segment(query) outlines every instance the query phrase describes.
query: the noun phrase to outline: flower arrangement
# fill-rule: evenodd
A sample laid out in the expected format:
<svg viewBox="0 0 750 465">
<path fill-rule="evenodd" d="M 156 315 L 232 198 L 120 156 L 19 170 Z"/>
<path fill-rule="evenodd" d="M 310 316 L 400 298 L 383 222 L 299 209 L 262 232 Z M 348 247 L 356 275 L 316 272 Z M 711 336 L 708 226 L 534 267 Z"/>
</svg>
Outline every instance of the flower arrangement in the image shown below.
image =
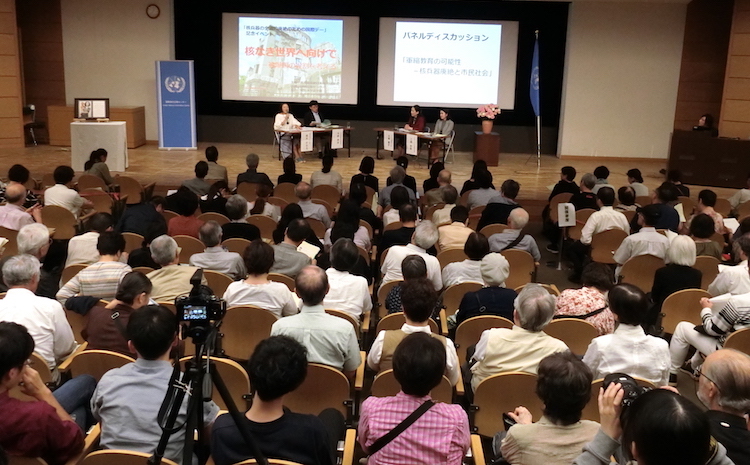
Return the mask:
<svg viewBox="0 0 750 465">
<path fill-rule="evenodd" d="M 476 109 L 477 117 L 483 120 L 491 120 L 495 119 L 495 116 L 501 113 L 499 107 L 495 104 L 486 104 L 488 105 L 483 105 Z"/>
</svg>

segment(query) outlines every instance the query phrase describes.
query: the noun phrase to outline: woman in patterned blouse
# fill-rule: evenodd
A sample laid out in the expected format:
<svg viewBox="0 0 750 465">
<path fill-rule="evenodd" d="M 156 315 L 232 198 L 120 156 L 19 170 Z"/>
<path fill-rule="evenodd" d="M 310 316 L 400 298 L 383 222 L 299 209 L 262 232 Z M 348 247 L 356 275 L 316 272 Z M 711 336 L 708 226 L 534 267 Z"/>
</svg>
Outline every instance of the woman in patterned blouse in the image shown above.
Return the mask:
<svg viewBox="0 0 750 465">
<path fill-rule="evenodd" d="M 609 265 L 598 263 L 591 263 L 584 268 L 582 275 L 583 288 L 579 289 L 568 289 L 563 291 L 557 299 L 555 318 L 574 317 L 584 319 L 596 327 L 600 335 L 611 334 L 614 330 L 614 317 L 608 306 L 606 294 L 613 286 L 613 273 Z"/>
</svg>

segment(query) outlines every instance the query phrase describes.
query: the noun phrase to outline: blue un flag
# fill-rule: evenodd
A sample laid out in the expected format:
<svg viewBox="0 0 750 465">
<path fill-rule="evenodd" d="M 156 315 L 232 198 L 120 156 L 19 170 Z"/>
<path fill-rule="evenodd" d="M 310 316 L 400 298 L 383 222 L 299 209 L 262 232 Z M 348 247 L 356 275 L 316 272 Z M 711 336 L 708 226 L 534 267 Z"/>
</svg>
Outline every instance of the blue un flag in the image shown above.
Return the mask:
<svg viewBox="0 0 750 465">
<path fill-rule="evenodd" d="M 531 70 L 530 85 L 530 100 L 536 117 L 540 115 L 540 90 L 539 67 L 539 57 L 538 36 L 535 41 Z"/>
</svg>

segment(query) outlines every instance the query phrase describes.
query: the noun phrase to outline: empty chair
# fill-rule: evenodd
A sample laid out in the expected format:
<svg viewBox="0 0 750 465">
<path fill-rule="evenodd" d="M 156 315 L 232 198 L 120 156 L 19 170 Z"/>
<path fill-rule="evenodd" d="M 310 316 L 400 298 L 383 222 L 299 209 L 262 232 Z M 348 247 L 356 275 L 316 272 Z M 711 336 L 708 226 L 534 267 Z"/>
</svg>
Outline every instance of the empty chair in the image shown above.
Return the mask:
<svg viewBox="0 0 750 465">
<path fill-rule="evenodd" d="M 80 191 L 80 194 L 83 198 L 92 202 L 94 210 L 98 212 L 112 213 L 112 207 L 114 202 L 111 196 L 106 191 L 102 191 L 99 189 L 85 189 Z"/>
<path fill-rule="evenodd" d="M 591 259 L 595 262 L 609 264 L 617 264 L 613 257 L 615 252 L 628 234 L 624 231 L 619 229 L 611 229 L 593 235 L 591 243 Z"/>
<path fill-rule="evenodd" d="M 635 203 L 641 206 L 644 206 L 652 204 L 652 200 L 651 196 L 637 196 L 635 200 Z"/>
<path fill-rule="evenodd" d="M 144 186 L 138 181 L 136 179 L 126 176 L 118 176 L 118 183 L 120 187 L 120 196 L 127 196 L 126 203 L 129 205 L 138 204 L 150 198 L 150 194 L 153 190 L 155 183 Z"/>
<path fill-rule="evenodd" d="M 718 213 L 722 215 L 722 217 L 729 217 L 732 208 L 730 203 L 727 199 L 721 198 L 717 198 L 715 203 L 714 210 Z"/>
<path fill-rule="evenodd" d="M 296 184 L 290 183 L 280 183 L 274 188 L 273 196 L 283 199 L 288 203 L 297 203 L 298 199 L 295 194 L 294 189 L 295 191 Z"/>
<path fill-rule="evenodd" d="M 8 257 L 18 254 L 17 241 L 17 237 L 18 231 L 5 228 L 5 227 L 0 226 L 0 237 L 8 239 L 8 243 L 3 247 L 2 255 Z"/>
<path fill-rule="evenodd" d="M 189 263 L 190 257 L 195 254 L 204 252 L 205 246 L 202 242 L 194 237 L 185 235 L 175 235 L 174 239 L 180 249 L 179 262 L 185 264 Z"/>
<path fill-rule="evenodd" d="M 514 411 L 517 406 L 524 406 L 529 410 L 534 418 L 541 418 L 543 406 L 541 400 L 536 394 L 537 375 L 521 372 L 498 373 L 485 379 L 477 387 L 470 410 L 473 414 L 470 418 L 474 430 L 481 435 L 492 437 L 496 432 L 504 430 L 502 414 L 510 411 Z"/>
<path fill-rule="evenodd" d="M 237 187 L 236 192 L 238 194 L 245 198 L 249 202 L 254 202 L 257 198 L 257 189 L 259 185 L 258 183 L 241 182 Z"/>
<path fill-rule="evenodd" d="M 620 271 L 620 282 L 633 284 L 640 288 L 644 292 L 650 292 L 653 287 L 654 277 L 656 270 L 664 266 L 664 259 L 651 255 L 641 255 L 630 258 L 623 266 Z"/>
<path fill-rule="evenodd" d="M 510 267 L 510 274 L 506 282 L 506 287 L 514 289 L 534 281 L 536 270 L 536 265 L 532 256 L 526 251 L 518 249 L 510 249 L 499 252 L 508 260 Z"/>
<path fill-rule="evenodd" d="M 570 199 L 572 197 L 572 193 L 564 192 L 554 196 L 550 201 L 550 217 L 553 222 L 556 223 L 558 222 L 558 205 L 561 203 L 567 203 Z"/>
<path fill-rule="evenodd" d="M 598 331 L 596 327 L 587 321 L 576 318 L 562 318 L 553 320 L 542 330 L 547 334 L 565 342 L 566 344 L 574 354 L 582 356 L 586 351 L 591 341 L 598 336 Z"/>
<path fill-rule="evenodd" d="M 222 352 L 233 359 L 248 360 L 258 343 L 270 336 L 271 327 L 278 317 L 269 311 L 253 306 L 236 306 L 228 309 L 220 327 L 220 331 Z"/>
<path fill-rule="evenodd" d="M 108 192 L 108 187 L 102 178 L 94 175 L 86 174 L 82 174 L 78 179 L 77 183 L 79 191 L 80 190 L 95 189 L 99 189 L 105 192 Z"/>
<path fill-rule="evenodd" d="M 392 368 L 378 373 L 373 381 L 370 395 L 377 397 L 382 397 L 395 396 L 402 388 L 396 379 Z M 453 389 L 447 377 L 443 376 L 441 383 L 429 393 L 433 401 L 437 402 L 452 403 L 453 395 Z"/>
<path fill-rule="evenodd" d="M 695 207 L 695 203 L 690 197 L 682 196 L 678 196 L 678 202 L 682 205 L 684 217 L 688 218 L 692 215 Z"/>
<path fill-rule="evenodd" d="M 678 322 L 685 321 L 691 322 L 697 325 L 703 324 L 700 316 L 701 308 L 700 299 L 704 297 L 711 298 L 710 294 L 706 291 L 701 289 L 685 289 L 672 294 L 665 299 L 662 305 L 662 326 L 665 333 L 673 334 Z"/>
<path fill-rule="evenodd" d="M 324 238 L 326 230 L 324 223 L 317 219 L 313 218 L 305 218 L 315 234 L 317 238 L 322 239 Z"/>
<path fill-rule="evenodd" d="M 475 345 L 479 340 L 483 331 L 494 328 L 506 328 L 511 329 L 513 326 L 513 322 L 505 318 L 494 315 L 483 315 L 470 318 L 464 321 L 457 327 L 454 340 L 459 361 L 462 364 L 467 361 L 467 350 L 471 345 Z"/>
</svg>

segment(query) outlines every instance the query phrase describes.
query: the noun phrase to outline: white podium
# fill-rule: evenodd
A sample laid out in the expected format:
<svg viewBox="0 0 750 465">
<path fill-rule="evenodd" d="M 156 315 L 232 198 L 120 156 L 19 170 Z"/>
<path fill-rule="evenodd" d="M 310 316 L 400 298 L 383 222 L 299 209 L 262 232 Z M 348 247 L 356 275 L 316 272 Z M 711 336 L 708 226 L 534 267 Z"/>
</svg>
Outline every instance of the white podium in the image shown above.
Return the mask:
<svg viewBox="0 0 750 465">
<path fill-rule="evenodd" d="M 107 165 L 111 171 L 124 172 L 128 165 L 128 156 L 126 126 L 126 122 L 70 122 L 71 140 L 71 165 L 75 171 L 82 171 L 85 163 L 89 160 L 91 152 L 97 149 L 102 148 L 108 151 Z"/>
</svg>

